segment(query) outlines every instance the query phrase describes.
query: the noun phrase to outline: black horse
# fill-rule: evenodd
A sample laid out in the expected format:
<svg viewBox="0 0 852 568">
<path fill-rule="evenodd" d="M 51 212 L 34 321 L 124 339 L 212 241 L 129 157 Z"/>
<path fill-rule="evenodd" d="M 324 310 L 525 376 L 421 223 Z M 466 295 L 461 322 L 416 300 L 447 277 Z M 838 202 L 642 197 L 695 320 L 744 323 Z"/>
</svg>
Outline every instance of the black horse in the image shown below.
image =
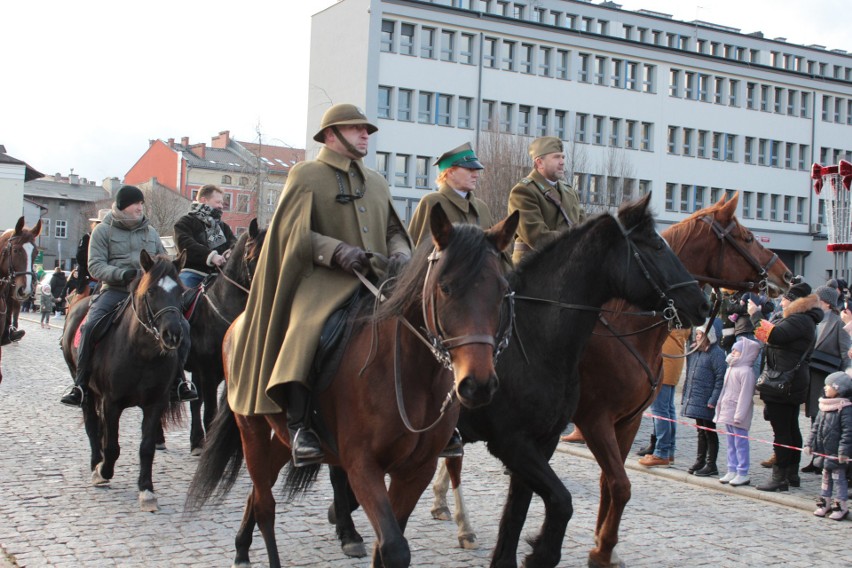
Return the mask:
<svg viewBox="0 0 852 568">
<path fill-rule="evenodd" d="M 240 236 L 233 248 L 221 275 L 217 276 L 209 286 L 204 288 L 198 297 L 189 319 L 191 327 L 191 348 L 186 367 L 192 374 L 192 378 L 200 397 L 190 403 L 191 417 L 190 444 L 192 455 L 201 455 L 205 435 L 217 413 L 217 388 L 224 378 L 222 359 L 222 342 L 228 328 L 235 318 L 245 309 L 249 289 L 267 230 L 258 230 L 257 219 L 252 219 L 248 232 Z M 201 417 L 202 404 L 204 409 L 203 423 Z"/>
<path fill-rule="evenodd" d="M 486 441 L 489 452 L 502 461 L 512 477 L 491 565 L 502 568 L 517 566 L 517 548 L 533 491 L 545 502 L 545 518 L 540 535 L 534 539 L 525 567 L 553 567 L 559 563 L 564 535 L 573 512 L 571 495 L 548 463 L 576 407 L 579 396 L 578 362 L 594 327 L 602 305 L 611 298 L 623 298 L 645 310 L 666 310 L 666 315 L 687 326 L 703 321 L 710 308 L 696 283 L 658 233 L 648 207 L 650 194 L 637 201 L 622 205 L 616 218 L 606 213 L 561 234 L 521 264 L 508 278 L 517 300 L 515 337 L 496 365 L 501 384 L 489 406 L 461 411 L 459 427 L 466 442 Z M 356 548 L 361 539 L 353 525 L 350 513 L 357 506 L 344 474 L 336 470 L 331 476 L 336 498 L 329 512 L 329 520 L 335 522 L 345 551 Z"/>
<path fill-rule="evenodd" d="M 108 314 L 105 318 L 114 318 L 111 329 L 97 342 L 92 364 L 88 395 L 83 405 L 84 421 L 91 448 L 92 484 L 105 487 L 113 476 L 115 463 L 119 456 L 119 420 L 124 409 L 137 406 L 143 410 L 142 437 L 140 448 L 139 501 L 142 511 L 158 511 L 157 499 L 153 492 L 152 469 L 156 439 L 162 427 L 162 422 L 180 417 L 180 402 L 169 403 L 169 390 L 182 365 L 177 351 L 182 341 L 190 340 L 185 335 L 185 321 L 181 312 L 181 287 L 178 274 L 185 261 L 183 252 L 174 263 L 166 256 L 151 257 L 144 249 L 139 258 L 144 273 L 130 285 L 130 296 L 116 314 Z M 76 374 L 76 349 L 74 345 L 76 332 L 88 309 L 89 301 L 81 301 L 73 306 L 68 316 L 62 340 L 62 350 L 72 375 Z"/>
</svg>

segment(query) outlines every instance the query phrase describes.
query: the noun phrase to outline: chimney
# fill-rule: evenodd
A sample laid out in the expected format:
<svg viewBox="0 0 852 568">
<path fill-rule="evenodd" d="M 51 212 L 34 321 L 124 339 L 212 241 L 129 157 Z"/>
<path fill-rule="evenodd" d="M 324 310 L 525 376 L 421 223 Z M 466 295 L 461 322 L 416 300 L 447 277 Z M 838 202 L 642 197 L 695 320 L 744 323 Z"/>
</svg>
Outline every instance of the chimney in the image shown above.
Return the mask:
<svg viewBox="0 0 852 568">
<path fill-rule="evenodd" d="M 78 174 L 76 174 L 70 173 L 68 177 L 69 183 L 70 184 L 74 185 L 78 185 L 79 183 L 79 178 Z"/>
<path fill-rule="evenodd" d="M 172 148 L 174 148 L 174 144 L 175 140 L 174 138 L 169 138 L 167 142 L 169 147 Z"/>
<path fill-rule="evenodd" d="M 60 172 L 56 172 L 54 176 L 54 181 L 58 181 L 57 182 L 61 181 L 61 179 L 62 177 Z"/>
<path fill-rule="evenodd" d="M 88 183 L 88 182 L 87 178 L 83 177 L 81 178 L 80 179 L 80 185 L 87 185 Z"/>
<path fill-rule="evenodd" d="M 188 150 L 198 157 L 204 159 L 206 152 L 206 145 L 203 143 L 198 143 L 188 147 Z"/>
<path fill-rule="evenodd" d="M 224 149 L 228 147 L 230 139 L 228 130 L 224 131 L 220 131 L 219 135 L 212 138 L 211 141 L 211 147 Z"/>
<path fill-rule="evenodd" d="M 105 178 L 102 183 L 102 187 L 110 193 L 111 195 L 120 188 L 121 184 L 119 178 L 115 177 Z"/>
<path fill-rule="evenodd" d="M 182 137 L 181 140 L 181 145 L 185 146 L 185 147 L 189 146 L 189 137 Z"/>
</svg>

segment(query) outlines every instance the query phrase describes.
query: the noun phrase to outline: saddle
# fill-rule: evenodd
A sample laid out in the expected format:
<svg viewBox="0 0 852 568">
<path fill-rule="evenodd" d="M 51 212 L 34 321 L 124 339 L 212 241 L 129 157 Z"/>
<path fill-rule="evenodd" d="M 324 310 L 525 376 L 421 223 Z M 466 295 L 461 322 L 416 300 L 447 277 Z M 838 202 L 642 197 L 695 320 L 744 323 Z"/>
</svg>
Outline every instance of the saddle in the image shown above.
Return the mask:
<svg viewBox="0 0 852 568">
<path fill-rule="evenodd" d="M 313 361 L 311 377 L 308 378 L 314 393 L 320 393 L 328 387 L 339 366 L 343 353 L 343 347 L 347 344 L 353 328 L 352 322 L 357 314 L 360 304 L 360 300 L 366 292 L 365 288 L 359 287 L 357 291 L 337 310 L 329 316 L 323 327 L 318 347 Z"/>
<path fill-rule="evenodd" d="M 181 306 L 185 319 L 190 322 L 195 312 L 199 299 L 200 301 L 201 296 L 216 278 L 216 273 L 208 274 L 198 286 L 185 290 L 182 295 Z"/>
<path fill-rule="evenodd" d="M 119 319 L 130 303 L 132 296 L 128 295 L 128 297 L 123 300 L 114 307 L 113 310 L 104 315 L 101 319 L 94 323 L 94 327 L 91 332 L 91 337 L 94 346 L 104 337 L 115 322 Z M 89 316 L 88 312 L 76 329 L 73 344 L 75 349 L 79 348 L 81 337 L 81 331 Z"/>
</svg>

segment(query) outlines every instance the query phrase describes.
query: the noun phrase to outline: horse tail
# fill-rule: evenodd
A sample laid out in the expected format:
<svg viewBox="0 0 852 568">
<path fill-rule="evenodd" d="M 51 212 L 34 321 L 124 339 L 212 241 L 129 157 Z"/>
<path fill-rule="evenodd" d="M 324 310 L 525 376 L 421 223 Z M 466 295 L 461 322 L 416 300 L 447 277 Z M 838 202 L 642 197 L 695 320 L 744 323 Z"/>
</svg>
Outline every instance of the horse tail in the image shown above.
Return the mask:
<svg viewBox="0 0 852 568">
<path fill-rule="evenodd" d="M 172 426 L 180 427 L 184 425 L 185 413 L 184 414 L 183 404 L 179 401 L 170 401 L 167 406 L 161 417 L 161 425 L 164 430 L 168 429 Z"/>
<path fill-rule="evenodd" d="M 293 467 L 291 460 L 287 466 L 286 479 L 282 491 L 286 502 L 291 502 L 302 497 L 307 490 L 313 485 L 317 478 L 322 464 L 313 464 L 300 467 Z"/>
<path fill-rule="evenodd" d="M 241 470 L 243 458 L 243 451 L 239 428 L 234 415 L 227 402 L 227 389 L 220 398 L 218 413 L 206 437 L 204 449 L 194 476 L 191 482 L 184 507 L 185 511 L 198 510 L 211 499 L 216 503 L 220 503 L 233 487 Z"/>
</svg>

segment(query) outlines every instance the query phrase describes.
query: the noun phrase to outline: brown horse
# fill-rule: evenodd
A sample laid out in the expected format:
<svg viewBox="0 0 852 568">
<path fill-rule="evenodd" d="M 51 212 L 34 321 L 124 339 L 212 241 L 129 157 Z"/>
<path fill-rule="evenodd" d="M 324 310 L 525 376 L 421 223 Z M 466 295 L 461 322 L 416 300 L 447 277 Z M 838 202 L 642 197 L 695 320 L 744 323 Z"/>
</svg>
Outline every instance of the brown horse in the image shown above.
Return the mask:
<svg viewBox="0 0 852 568">
<path fill-rule="evenodd" d="M 486 405 L 499 385 L 493 363 L 511 329 L 510 297 L 499 254 L 510 244 L 519 218 L 515 213 L 486 232 L 473 225 L 452 225 L 439 205 L 429 214 L 433 242 L 422 244 L 401 274 L 389 298 L 373 318 L 357 319 L 330 386 L 314 400 L 327 433 L 324 440 L 327 463 L 343 466 L 350 475 L 351 485 L 378 535 L 372 558 L 375 566 L 407 567 L 412 558 L 404 532 L 407 520 L 434 473 L 440 451 L 450 437 L 459 413 L 458 405 L 444 405 L 451 392 L 464 406 Z M 281 566 L 274 531 L 275 501 L 270 490 L 281 468 L 289 459 L 289 437 L 285 414 L 236 416 L 223 404 L 207 442 L 187 500 L 189 509 L 204 503 L 215 491 L 226 492 L 233 478 L 224 471 L 238 469 L 242 451 L 254 486 L 236 540 L 235 566 L 249 565 L 248 550 L 256 522 L 264 538 L 271 568 Z M 287 484 L 296 495 L 314 480 L 319 465 L 293 469 Z M 228 356 L 230 336 L 226 336 L 223 352 Z M 426 328 L 428 340 L 413 331 Z M 391 476 L 390 488 L 385 487 L 385 474 Z"/>
<path fill-rule="evenodd" d="M 642 411 L 650 405 L 657 393 L 662 362 L 662 347 L 669 329 L 646 319 L 614 314 L 605 316 L 611 327 L 598 324 L 580 363 L 580 401 L 572 421 L 581 429 L 588 446 L 601 467 L 601 496 L 595 534 L 596 546 L 589 554 L 589 566 L 617 566 L 621 564 L 612 551 L 618 540 L 618 528 L 625 507 L 630 498 L 630 481 L 623 466 L 641 422 Z M 725 198 L 665 230 L 662 234 L 690 273 L 701 283 L 730 289 L 759 291 L 768 288 L 776 292 L 789 286 L 792 275 L 776 255 L 758 243 L 749 230 L 739 224 L 735 216 L 738 198 L 736 193 L 729 201 Z M 446 468 L 442 468 L 433 487 L 436 499 L 432 511 L 436 518 L 449 519 L 446 497 L 448 481 L 452 483 L 456 497 L 455 519 L 459 527 L 459 542 L 464 547 L 475 547 L 476 536 L 467 522 L 460 485 L 461 458 L 446 459 Z M 621 302 L 612 302 L 608 308 L 626 309 Z"/>
<path fill-rule="evenodd" d="M 40 219 L 32 229 L 25 228 L 25 218 L 21 216 L 14 229 L 7 230 L 0 237 L 0 329 L 5 340 L 8 333 L 8 328 L 13 304 L 17 305 L 29 298 L 32 293 L 35 275 L 32 269 L 33 262 L 37 249 L 36 239 L 40 233 L 42 225 Z M 0 371 L 0 381 L 2 381 L 2 371 Z"/>
</svg>

